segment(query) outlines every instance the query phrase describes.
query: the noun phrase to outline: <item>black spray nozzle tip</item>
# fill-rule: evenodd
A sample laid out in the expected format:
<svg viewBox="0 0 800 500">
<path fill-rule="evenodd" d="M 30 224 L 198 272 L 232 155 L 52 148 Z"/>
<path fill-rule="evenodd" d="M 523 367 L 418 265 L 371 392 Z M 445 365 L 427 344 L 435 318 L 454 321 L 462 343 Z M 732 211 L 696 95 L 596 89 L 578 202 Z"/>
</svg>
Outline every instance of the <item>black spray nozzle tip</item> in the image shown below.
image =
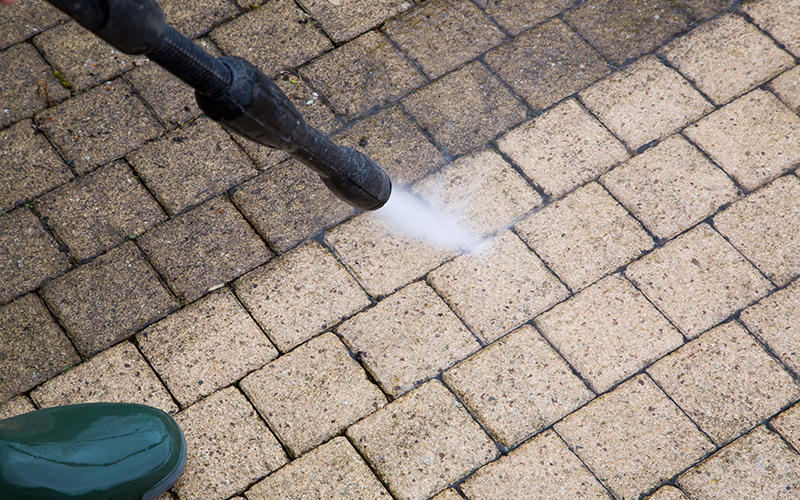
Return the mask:
<svg viewBox="0 0 800 500">
<path fill-rule="evenodd" d="M 384 205 L 390 197 L 392 188 L 391 181 L 388 175 L 378 164 L 362 153 L 343 146 L 339 146 L 348 159 L 342 165 L 328 166 L 334 168 L 327 170 L 328 175 L 320 173 L 320 177 L 327 187 L 339 198 L 357 208 L 367 211 L 376 210 Z"/>
</svg>

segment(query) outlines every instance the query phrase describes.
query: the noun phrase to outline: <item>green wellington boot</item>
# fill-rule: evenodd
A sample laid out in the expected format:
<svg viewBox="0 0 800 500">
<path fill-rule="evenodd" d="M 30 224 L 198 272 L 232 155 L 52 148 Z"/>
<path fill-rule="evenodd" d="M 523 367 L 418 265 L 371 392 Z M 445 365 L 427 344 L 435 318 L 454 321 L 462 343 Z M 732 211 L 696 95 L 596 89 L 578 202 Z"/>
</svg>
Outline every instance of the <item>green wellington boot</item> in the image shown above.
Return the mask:
<svg viewBox="0 0 800 500">
<path fill-rule="evenodd" d="M 170 416 L 160 410 L 143 405 L 120 403 L 98 403 L 66 406 L 40 410 L 0 421 L 0 500 L 153 500 L 165 492 L 175 483 L 182 472 L 186 461 L 186 443 L 180 427 Z"/>
</svg>

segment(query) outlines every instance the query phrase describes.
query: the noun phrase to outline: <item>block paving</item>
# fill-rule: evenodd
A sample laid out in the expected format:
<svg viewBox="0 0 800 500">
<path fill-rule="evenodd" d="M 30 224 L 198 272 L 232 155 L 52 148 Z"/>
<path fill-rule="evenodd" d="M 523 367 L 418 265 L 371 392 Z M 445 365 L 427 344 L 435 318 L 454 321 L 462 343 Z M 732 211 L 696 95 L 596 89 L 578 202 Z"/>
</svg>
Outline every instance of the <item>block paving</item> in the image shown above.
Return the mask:
<svg viewBox="0 0 800 500">
<path fill-rule="evenodd" d="M 465 227 L 471 244 L 427 241 L 396 229 L 382 213 L 360 213 L 331 194 L 312 171 L 287 155 L 233 136 L 202 114 L 189 87 L 143 57 L 119 53 L 42 0 L 21 0 L 0 9 L 0 419 L 58 405 L 95 401 L 142 402 L 173 414 L 185 432 L 190 454 L 182 478 L 161 500 L 507 500 L 569 498 L 628 500 L 797 499 L 800 495 L 800 37 L 799 0 L 377 0 L 162 0 L 167 21 L 211 54 L 242 56 L 264 69 L 310 122 L 337 142 L 364 152 L 388 170 L 396 193 L 415 197 Z"/>
</svg>

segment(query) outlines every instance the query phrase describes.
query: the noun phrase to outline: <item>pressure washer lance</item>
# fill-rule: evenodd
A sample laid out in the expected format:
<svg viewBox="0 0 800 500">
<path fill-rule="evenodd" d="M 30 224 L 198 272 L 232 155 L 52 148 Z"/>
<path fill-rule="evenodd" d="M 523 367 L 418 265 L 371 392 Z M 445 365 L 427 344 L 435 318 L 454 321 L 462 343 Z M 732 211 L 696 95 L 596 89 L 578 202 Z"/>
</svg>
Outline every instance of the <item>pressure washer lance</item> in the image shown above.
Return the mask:
<svg viewBox="0 0 800 500">
<path fill-rule="evenodd" d="M 47 0 L 86 28 L 124 53 L 146 56 L 194 88 L 199 107 L 210 117 L 232 132 L 261 144 L 287 152 L 314 170 L 329 189 L 338 197 L 357 208 L 364 210 L 376 210 L 387 202 L 391 193 L 391 182 L 387 174 L 373 161 L 361 153 L 343 146 L 338 146 L 321 133 L 307 124 L 300 113 L 284 94 L 264 73 L 244 59 L 237 57 L 214 58 L 166 23 L 163 12 L 155 0 Z"/>
</svg>

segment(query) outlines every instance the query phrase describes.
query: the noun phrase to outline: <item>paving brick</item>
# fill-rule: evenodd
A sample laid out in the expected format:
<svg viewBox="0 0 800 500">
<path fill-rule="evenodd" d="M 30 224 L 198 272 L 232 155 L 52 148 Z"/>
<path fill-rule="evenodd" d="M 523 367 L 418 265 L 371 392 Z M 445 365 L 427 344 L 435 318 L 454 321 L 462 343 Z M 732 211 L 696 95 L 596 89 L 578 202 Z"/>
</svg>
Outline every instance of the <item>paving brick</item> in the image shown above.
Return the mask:
<svg viewBox="0 0 800 500">
<path fill-rule="evenodd" d="M 484 144 L 489 140 L 521 122 L 526 116 L 525 106 L 493 76 L 489 72 L 481 63 L 475 61 L 423 88 L 404 100 L 405 108 L 436 141 L 443 146 L 453 155 L 465 153 Z M 455 101 L 452 96 L 460 96 Z"/>
<path fill-rule="evenodd" d="M 227 288 L 216 292 L 184 308 L 137 334 L 137 344 L 181 406 L 185 407 L 214 392 L 237 381 L 252 371 L 259 368 L 276 357 L 278 353 L 252 319 Z"/>
<path fill-rule="evenodd" d="M 0 174 L 0 211 L 10 210 L 28 200 L 70 180 L 73 176 L 69 169 L 60 159 L 43 135 L 37 133 L 30 120 L 23 120 L 0 132 L 0 141 L 4 146 L 0 151 L 0 162 L 3 166 L 3 170 Z"/>
<path fill-rule="evenodd" d="M 175 418 L 185 434 L 188 447 L 188 454 L 186 466 L 174 489 L 180 499 L 222 500 L 242 491 L 250 484 L 287 463 L 287 458 L 280 445 L 245 397 L 234 387 L 229 387 L 182 411 Z"/>
<path fill-rule="evenodd" d="M 444 373 L 444 380 L 472 412 L 487 431 L 504 446 L 512 447 L 591 400 L 594 395 L 572 372 L 569 366 L 564 361 L 531 326 L 526 325 L 482 350 Z M 507 498 L 507 495 L 494 492 L 484 498 Z"/>
<path fill-rule="evenodd" d="M 15 416 L 31 412 L 36 410 L 36 408 L 29 398 L 25 396 L 18 396 L 4 403 L 0 404 L 0 420 L 6 419 Z"/>
<path fill-rule="evenodd" d="M 381 0 L 377 1 L 363 0 L 352 0 L 348 1 L 334 0 L 299 0 L 300 4 L 329 36 L 338 44 L 354 37 L 396 15 L 413 7 L 414 3 L 410 0 Z"/>
<path fill-rule="evenodd" d="M 520 236 L 571 289 L 580 290 L 605 275 L 623 266 L 653 247 L 653 240 L 633 218 L 597 183 L 591 183 L 575 191 L 563 199 L 549 205 L 520 222 L 515 227 Z"/>
<path fill-rule="evenodd" d="M 716 163 L 746 189 L 753 190 L 792 169 L 800 162 L 800 118 L 788 109 L 770 93 L 757 89 L 726 106 L 686 129 L 685 134 L 710 156 Z"/>
<path fill-rule="evenodd" d="M 120 341 L 144 326 L 161 318 L 176 308 L 179 304 L 160 283 L 157 276 L 132 242 L 127 242 L 92 261 L 47 284 L 41 291 L 42 296 L 83 355 L 90 355 Z"/>
<path fill-rule="evenodd" d="M 486 465 L 471 476 L 460 487 L 469 500 L 492 500 L 501 498 L 505 500 L 544 500 L 558 497 L 603 500 L 610 500 L 610 495 L 592 475 L 554 431 L 548 430 L 532 439 L 499 460 Z"/>
<path fill-rule="evenodd" d="M 719 231 L 769 278 L 780 286 L 784 285 L 800 274 L 800 180 L 794 176 L 784 176 L 736 203 L 714 218 L 715 228 Z"/>
<path fill-rule="evenodd" d="M 529 249 L 511 231 L 505 231 L 489 242 L 482 252 L 463 255 L 437 269 L 429 275 L 429 282 L 447 301 L 453 309 L 480 338 L 488 342 L 495 340 L 566 298 L 569 292 Z"/>
<path fill-rule="evenodd" d="M 740 319 L 747 327 L 753 333 L 795 373 L 800 373 L 800 281 L 796 281 L 785 289 L 777 291 L 740 313 Z"/>
<path fill-rule="evenodd" d="M 681 11 L 687 16 L 690 21 L 690 26 L 694 26 L 699 21 L 703 21 L 712 18 L 723 9 L 731 10 L 736 0 L 679 0 L 671 3 L 672 6 Z"/>
<path fill-rule="evenodd" d="M 471 60 L 480 54 L 503 42 L 506 38 L 502 31 L 479 9 L 472 3 L 466 0 L 431 0 L 387 22 L 383 29 L 393 41 L 418 64 L 429 78 L 434 79 Z"/>
<path fill-rule="evenodd" d="M 413 191 L 427 201 L 436 213 L 452 216 L 459 225 L 473 237 L 483 238 L 493 235 L 502 229 L 511 225 L 513 221 L 529 213 L 541 205 L 542 199 L 520 174 L 497 153 L 491 150 L 482 150 L 459 159 L 415 184 Z"/>
<path fill-rule="evenodd" d="M 391 179 L 393 188 L 401 187 L 414 182 L 433 171 L 444 163 L 444 155 L 434 147 L 399 107 L 393 106 L 376 114 L 357 122 L 353 126 L 334 136 L 333 141 L 362 152 L 379 164 L 387 173 Z"/>
<path fill-rule="evenodd" d="M 761 84 L 794 65 L 793 57 L 781 50 L 766 36 L 755 27 L 738 16 L 731 14 L 727 14 L 700 26 L 666 46 L 662 51 L 668 61 L 684 75 L 695 83 L 699 89 L 717 104 L 723 104 Z"/>
<path fill-rule="evenodd" d="M 800 64 L 782 74 L 773 80 L 768 84 L 768 88 L 790 108 L 796 113 L 800 114 Z"/>
<path fill-rule="evenodd" d="M 50 192 L 35 201 L 36 209 L 58 237 L 69 247 L 70 254 L 79 260 L 86 260 L 100 254 L 132 237 L 138 236 L 165 220 L 166 216 L 156 202 L 133 174 L 129 166 L 122 161 L 113 163 Z"/>
<path fill-rule="evenodd" d="M 785 406 L 800 398 L 800 389 L 792 377 L 757 344 L 737 322 L 727 323 L 709 331 L 677 351 L 659 361 L 648 369 L 648 373 L 671 398 L 720 446 L 734 439 Z"/>
<path fill-rule="evenodd" d="M 616 497 L 625 500 L 639 498 L 641 494 L 664 482 L 705 456 L 714 446 L 646 375 L 639 375 L 573 413 L 555 425 L 555 430 Z"/>
<path fill-rule="evenodd" d="M 329 101 L 336 112 L 349 120 L 361 115 L 378 106 L 382 106 L 395 101 L 417 87 L 424 85 L 425 79 L 404 57 L 400 51 L 394 47 L 388 38 L 380 32 L 371 31 L 317 59 L 299 70 Z"/>
<path fill-rule="evenodd" d="M 421 382 L 435 376 L 479 349 L 480 345 L 454 314 L 447 307 L 431 288 L 419 281 L 402 289 L 378 303 L 375 307 L 357 315 L 340 326 L 336 331 L 386 392 L 397 397 L 412 389 Z"/>
<path fill-rule="evenodd" d="M 624 146 L 593 117 L 573 99 L 569 99 L 551 110 L 509 132 L 498 141 L 498 148 L 513 160 L 531 180 L 550 197 L 557 198 L 605 172 L 618 163 L 627 159 L 629 155 Z"/>
<path fill-rule="evenodd" d="M 80 362 L 80 358 L 64 333 L 51 316 L 38 296 L 34 294 L 28 294 L 0 308 L 0 374 L 0 402 L 4 402 L 16 394 L 24 392 L 75 364 Z"/>
<path fill-rule="evenodd" d="M 69 91 L 60 84 L 34 47 L 29 44 L 22 43 L 11 47 L 0 54 L 0 72 L 4 75 L 3 80 L 0 84 L 0 100 L 3 104 L 0 114 L 0 128 L 3 128 L 21 119 L 30 117 L 37 112 L 69 96 Z"/>
<path fill-rule="evenodd" d="M 367 378 L 366 374 L 333 333 L 327 333 L 304 344 L 243 379 L 241 387 L 294 458 L 304 454 L 386 404 L 386 397 Z"/>
<path fill-rule="evenodd" d="M 798 403 L 773 418 L 770 423 L 775 430 L 779 433 L 796 449 L 800 448 L 800 403 Z"/>
<path fill-rule="evenodd" d="M 84 174 L 110 161 L 121 157 L 162 133 L 163 129 L 157 120 L 136 95 L 133 89 L 123 80 L 118 78 L 112 82 L 96 87 L 38 115 L 35 121 L 53 141 L 65 158 L 72 163 L 79 174 Z"/>
<path fill-rule="evenodd" d="M 51 27 L 57 23 L 69 18 L 64 13 L 42 0 L 32 0 L 23 2 L 18 2 L 10 6 L 4 6 L 0 11 L 0 50 L 4 49 L 13 44 L 28 38 Z"/>
<path fill-rule="evenodd" d="M 713 214 L 722 206 L 735 200 L 739 193 L 731 179 L 681 136 L 676 134 L 601 177 L 602 184 L 644 224 L 651 233 L 660 239 L 669 239 Z"/>
<path fill-rule="evenodd" d="M 455 491 L 457 490 L 452 489 L 447 489 L 434 496 L 431 500 L 461 500 L 464 498 Z"/>
<path fill-rule="evenodd" d="M 665 354 L 681 346 L 683 339 L 681 335 L 624 277 L 615 274 L 604 279 L 584 290 L 571 299 L 556 306 L 536 319 L 536 325 L 553 345 L 565 358 L 588 382 L 591 387 L 598 393 L 607 391 L 617 383 L 636 373 Z"/>
<path fill-rule="evenodd" d="M 654 493 L 646 497 L 645 496 L 645 500 L 688 500 L 681 490 L 673 486 L 666 485 L 661 487 Z"/>
<path fill-rule="evenodd" d="M 234 285 L 235 292 L 281 352 L 287 352 L 315 335 L 332 327 L 345 318 L 370 305 L 368 297 L 353 278 L 334 257 L 317 243 L 313 241 L 287 253 L 237 280 Z"/>
<path fill-rule="evenodd" d="M 465 476 L 472 470 L 494 459 L 498 454 L 496 447 L 466 411 L 440 382 L 434 380 L 411 392 L 349 428 L 346 434 L 398 500 L 424 500 Z"/>
<path fill-rule="evenodd" d="M 55 27 L 35 37 L 33 41 L 45 57 L 70 85 L 75 91 L 81 91 L 111 79 L 133 67 L 133 61 L 136 57 L 121 52 L 104 41 L 76 22 L 72 21 Z"/>
<path fill-rule="evenodd" d="M 298 66 L 333 47 L 331 43 L 306 14 L 297 8 L 296 4 L 290 0 L 274 0 L 219 27 L 211 33 L 211 37 L 226 54 L 243 57 L 258 67 L 269 76 L 277 74 L 279 70 Z"/>
<path fill-rule="evenodd" d="M 652 141 L 669 135 L 713 110 L 713 106 L 707 101 L 683 78 L 675 71 L 665 66 L 653 56 L 646 56 L 580 93 L 583 102 L 606 126 L 632 149 L 637 149 Z"/>
<path fill-rule="evenodd" d="M 486 63 L 517 92 L 536 111 L 544 109 L 589 85 L 611 71 L 598 53 L 560 20 L 555 19 L 517 37 L 509 43 L 498 48 L 486 55 Z"/>
<path fill-rule="evenodd" d="M 326 232 L 325 239 L 370 295 L 376 297 L 386 295 L 420 278 L 449 258 L 456 254 L 456 249 L 425 242 L 419 239 L 396 232 L 374 214 L 366 213 Z"/>
<path fill-rule="evenodd" d="M 797 17 L 797 9 L 800 8 L 800 3 L 796 0 L 781 1 L 777 0 L 764 0 L 757 2 L 746 2 L 741 5 L 741 10 L 751 17 L 757 25 L 766 31 L 775 39 L 798 57 L 800 57 L 800 21 Z"/>
<path fill-rule="evenodd" d="M 389 494 L 376 478 L 355 450 L 344 437 L 337 437 L 315 449 L 272 474 L 248 490 L 247 495 L 248 500 L 269 500 L 288 499 L 319 500 L 390 499 Z"/>
<path fill-rule="evenodd" d="M 777 500 L 789 500 L 797 497 L 800 487 L 800 457 L 785 444 L 779 437 L 762 426 L 716 453 L 705 461 L 678 477 L 677 484 L 694 500 L 708 500 L 722 498 L 769 498 Z"/>
<path fill-rule="evenodd" d="M 141 178 L 171 215 L 181 212 L 194 205 L 201 203 L 254 176 L 257 172 L 250 161 L 222 128 L 209 119 L 202 118 L 138 149 L 127 157 Z"/>
<path fill-rule="evenodd" d="M 518 35 L 523 31 L 552 17 L 574 4 L 571 0 L 550 0 L 543 2 L 530 2 L 526 0 L 477 0 L 476 4 L 484 10 L 502 27 L 513 35 Z"/>
<path fill-rule="evenodd" d="M 0 303 L 4 303 L 37 287 L 68 270 L 70 266 L 67 256 L 59 251 L 57 242 L 46 232 L 37 218 L 28 208 L 21 207 L 11 212 L 0 216 L 0 283 L 4 284 L 0 289 Z"/>
<path fill-rule="evenodd" d="M 771 291 L 773 286 L 726 241 L 706 224 L 701 224 L 627 267 L 626 275 L 683 334 L 692 338 L 722 321 L 730 315 L 756 301 Z"/>
<path fill-rule="evenodd" d="M 274 248 L 283 252 L 321 231 L 338 223 L 354 214 L 356 209 L 337 198 L 327 189 L 317 175 L 308 167 L 293 159 L 268 169 L 260 175 L 238 187 L 231 199 L 262 237 Z"/>
<path fill-rule="evenodd" d="M 118 402 L 142 404 L 157 408 L 169 413 L 176 413 L 178 409 L 167 391 L 134 345 L 129 342 L 123 342 L 100 353 L 86 361 L 37 387 L 31 394 L 32 400 L 41 408 L 87 403 L 104 402 Z"/>
<path fill-rule="evenodd" d="M 239 9 L 230 2 L 223 0 L 204 0 L 187 3 L 177 0 L 163 0 L 158 4 L 162 7 L 167 22 L 177 30 L 190 38 L 194 38 L 208 31 L 213 27 L 226 19 L 230 18 L 239 13 Z"/>
</svg>

